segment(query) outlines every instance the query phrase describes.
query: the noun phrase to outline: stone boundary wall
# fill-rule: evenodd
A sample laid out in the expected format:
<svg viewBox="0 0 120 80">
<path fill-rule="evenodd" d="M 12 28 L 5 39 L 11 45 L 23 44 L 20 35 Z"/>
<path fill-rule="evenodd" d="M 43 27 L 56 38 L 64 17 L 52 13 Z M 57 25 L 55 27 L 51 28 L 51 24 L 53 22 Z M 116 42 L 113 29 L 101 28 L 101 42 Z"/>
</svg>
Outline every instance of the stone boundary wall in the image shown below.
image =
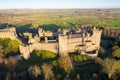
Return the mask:
<svg viewBox="0 0 120 80">
<path fill-rule="evenodd" d="M 34 49 L 39 50 L 48 50 L 53 52 L 58 53 L 58 43 L 35 43 L 34 45 L 33 43 Z"/>
<path fill-rule="evenodd" d="M 51 51 L 57 53 L 58 53 L 58 43 L 36 43 L 32 44 L 26 45 L 21 45 L 19 46 L 20 50 L 20 53 L 22 53 L 22 55 L 25 59 L 29 59 L 30 57 L 30 53 L 34 50 L 46 50 Z"/>
</svg>

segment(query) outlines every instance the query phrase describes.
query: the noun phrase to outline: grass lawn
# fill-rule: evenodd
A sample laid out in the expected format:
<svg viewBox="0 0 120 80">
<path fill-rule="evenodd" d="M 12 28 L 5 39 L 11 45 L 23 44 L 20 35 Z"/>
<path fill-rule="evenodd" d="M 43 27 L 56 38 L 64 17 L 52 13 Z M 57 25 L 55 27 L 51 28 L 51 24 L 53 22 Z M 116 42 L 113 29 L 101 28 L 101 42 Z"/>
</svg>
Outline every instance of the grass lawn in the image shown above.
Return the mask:
<svg viewBox="0 0 120 80">
<path fill-rule="evenodd" d="M 13 56 L 19 53 L 19 42 L 15 40 L 12 40 L 8 38 L 0 38 L 0 49 L 4 51 L 0 53 L 0 55 L 2 55 L 6 57 L 11 56 Z"/>
<path fill-rule="evenodd" d="M 42 65 L 44 63 L 57 64 L 58 55 L 57 54 L 50 51 L 43 50 L 39 51 L 40 50 L 36 50 L 32 52 L 31 55 L 31 56 L 29 60 L 25 60 L 19 61 L 19 63 L 17 69 L 19 71 L 23 71 L 28 69 L 29 67 L 29 66 L 37 64 L 38 65 Z"/>
<path fill-rule="evenodd" d="M 75 62 L 82 62 L 90 59 L 91 58 L 85 55 L 73 55 L 72 57 L 72 61 Z"/>
</svg>

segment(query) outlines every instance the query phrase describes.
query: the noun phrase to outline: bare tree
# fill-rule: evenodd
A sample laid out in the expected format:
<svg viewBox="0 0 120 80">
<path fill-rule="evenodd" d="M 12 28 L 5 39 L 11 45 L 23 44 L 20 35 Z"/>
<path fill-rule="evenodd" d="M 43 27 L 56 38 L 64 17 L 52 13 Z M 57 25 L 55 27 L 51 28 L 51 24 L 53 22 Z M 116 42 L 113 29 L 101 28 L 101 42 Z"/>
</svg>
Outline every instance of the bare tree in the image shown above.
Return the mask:
<svg viewBox="0 0 120 80">
<path fill-rule="evenodd" d="M 117 48 L 112 54 L 113 58 L 114 57 L 120 58 L 120 48 Z"/>
<path fill-rule="evenodd" d="M 107 73 L 110 80 L 112 77 L 112 76 L 116 75 L 116 74 L 120 67 L 120 61 L 116 61 L 115 59 L 111 59 L 107 58 L 108 59 L 103 60 L 102 64 L 103 62 L 103 71 Z"/>
<path fill-rule="evenodd" d="M 33 78 L 36 78 L 41 75 L 41 70 L 39 66 L 37 65 L 33 65 L 35 66 L 30 66 L 28 70 L 29 75 Z"/>
<path fill-rule="evenodd" d="M 8 70 L 13 71 L 16 67 L 18 64 L 18 62 L 14 57 L 10 56 L 10 57 L 5 59 L 4 62 L 4 63 L 8 69 Z"/>
<path fill-rule="evenodd" d="M 51 80 L 52 79 L 54 75 L 52 70 L 52 66 L 47 64 L 43 64 L 42 67 L 43 72 L 45 80 Z"/>
<path fill-rule="evenodd" d="M 69 56 L 61 56 L 59 59 L 59 61 L 60 67 L 64 68 L 64 70 L 68 72 L 70 70 L 73 68 L 72 63 Z"/>
</svg>

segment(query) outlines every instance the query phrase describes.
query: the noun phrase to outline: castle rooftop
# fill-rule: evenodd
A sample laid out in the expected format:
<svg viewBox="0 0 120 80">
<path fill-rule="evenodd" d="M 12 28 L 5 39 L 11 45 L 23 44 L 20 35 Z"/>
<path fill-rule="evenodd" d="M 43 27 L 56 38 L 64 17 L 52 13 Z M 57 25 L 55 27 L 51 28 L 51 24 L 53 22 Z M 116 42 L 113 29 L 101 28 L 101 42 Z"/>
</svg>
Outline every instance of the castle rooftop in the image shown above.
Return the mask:
<svg viewBox="0 0 120 80">
<path fill-rule="evenodd" d="M 72 33 L 71 38 L 78 38 L 82 37 L 82 34 L 73 34 Z"/>
</svg>

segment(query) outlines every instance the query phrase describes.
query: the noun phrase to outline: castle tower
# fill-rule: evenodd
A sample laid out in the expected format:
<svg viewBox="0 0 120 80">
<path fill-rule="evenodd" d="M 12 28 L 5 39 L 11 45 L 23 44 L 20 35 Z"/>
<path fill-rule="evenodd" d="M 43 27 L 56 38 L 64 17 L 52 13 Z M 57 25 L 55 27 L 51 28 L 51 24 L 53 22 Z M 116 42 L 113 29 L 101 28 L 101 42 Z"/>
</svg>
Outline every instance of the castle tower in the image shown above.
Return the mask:
<svg viewBox="0 0 120 80">
<path fill-rule="evenodd" d="M 94 44 L 97 46 L 95 47 L 99 49 L 100 45 L 100 43 L 101 35 L 102 31 L 98 30 L 94 27 L 93 31 L 93 35 L 92 40 L 93 38 L 93 44 Z"/>
<path fill-rule="evenodd" d="M 68 31 L 69 30 L 63 29 L 63 35 L 67 35 L 66 34 Z"/>
<path fill-rule="evenodd" d="M 59 36 L 58 39 L 59 37 L 58 46 L 59 46 L 58 48 L 58 52 L 62 57 L 62 55 L 66 55 L 67 51 L 67 36 L 63 35 L 58 34 L 60 35 Z"/>
<path fill-rule="evenodd" d="M 43 36 L 43 29 L 42 28 L 38 28 L 38 35 L 39 37 Z"/>
<path fill-rule="evenodd" d="M 10 27 L 11 34 L 12 32 L 12 37 L 17 37 L 16 29 L 13 27 L 11 29 Z"/>
<path fill-rule="evenodd" d="M 48 43 L 48 38 L 49 37 L 45 36 L 45 43 Z"/>
<path fill-rule="evenodd" d="M 22 54 L 23 58 L 27 60 L 28 59 L 30 58 L 30 53 L 35 49 L 31 46 L 33 45 L 24 45 L 26 46 L 22 45 L 19 45 L 20 53 Z"/>
</svg>

